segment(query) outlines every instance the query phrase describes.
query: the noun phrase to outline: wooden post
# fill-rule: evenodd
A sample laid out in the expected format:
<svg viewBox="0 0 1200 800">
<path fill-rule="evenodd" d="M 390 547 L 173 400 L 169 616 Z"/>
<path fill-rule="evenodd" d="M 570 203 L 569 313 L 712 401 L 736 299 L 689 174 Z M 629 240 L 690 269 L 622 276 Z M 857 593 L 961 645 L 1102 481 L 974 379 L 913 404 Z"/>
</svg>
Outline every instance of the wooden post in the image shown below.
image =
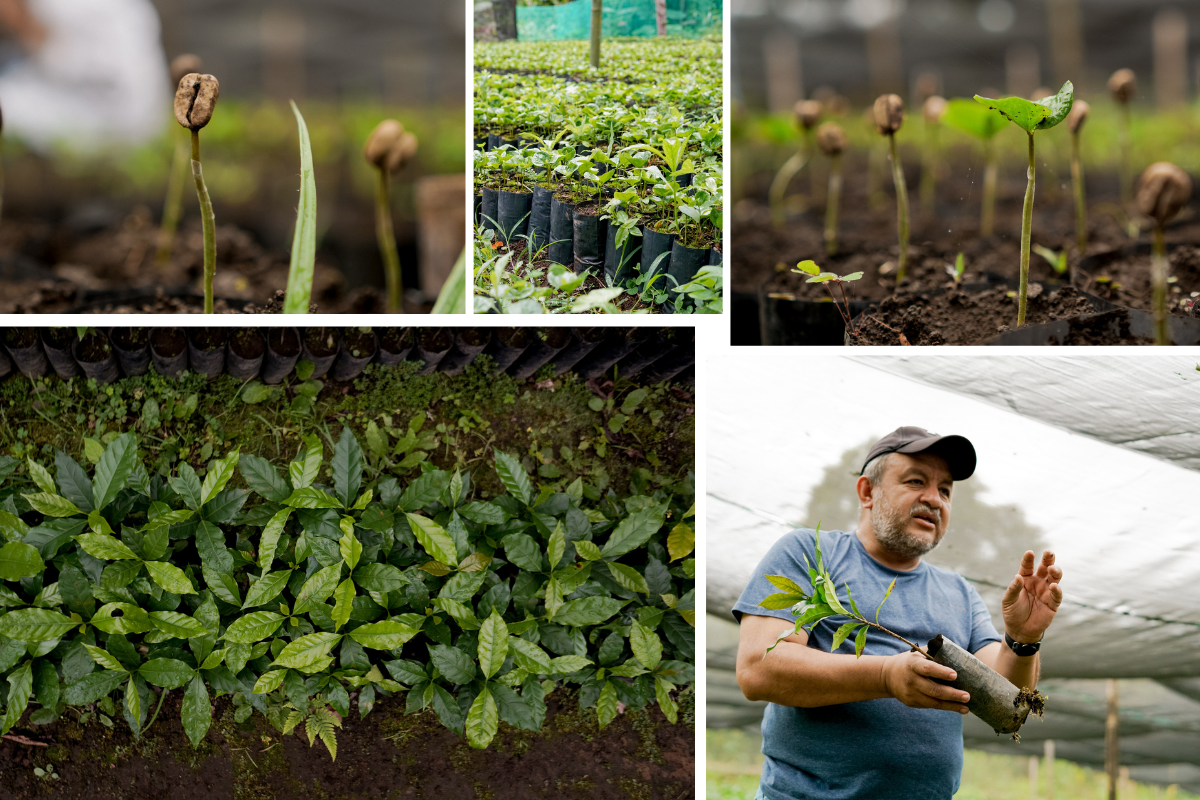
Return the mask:
<svg viewBox="0 0 1200 800">
<path fill-rule="evenodd" d="M 1153 22 L 1154 76 L 1156 106 L 1161 109 L 1181 105 L 1186 101 L 1187 87 L 1187 53 L 1188 41 L 1187 18 L 1179 9 L 1167 7 L 1155 14 Z"/>
<path fill-rule="evenodd" d="M 590 49 L 590 65 L 594 68 L 598 68 L 600 64 L 601 27 L 602 19 L 602 4 L 603 0 L 592 0 L 591 26 Z"/>
<path fill-rule="evenodd" d="M 1060 86 L 1065 80 L 1071 80 L 1075 86 L 1076 96 L 1086 92 L 1084 66 L 1083 30 L 1080 7 L 1080 0 L 1050 0 L 1047 7 L 1049 40 L 1055 43 L 1050 52 L 1055 86 Z"/>
<path fill-rule="evenodd" d="M 1117 800 L 1118 794 L 1119 756 L 1118 728 L 1119 708 L 1117 680 L 1113 679 L 1107 679 L 1107 713 L 1105 731 L 1105 765 L 1108 778 L 1108 800 Z"/>
<path fill-rule="evenodd" d="M 1046 796 L 1047 800 L 1054 800 L 1055 790 L 1055 745 L 1053 740 L 1047 740 L 1044 744 L 1044 750 L 1046 781 Z"/>
<path fill-rule="evenodd" d="M 866 30 L 866 39 L 869 76 L 873 94 L 877 96 L 882 94 L 903 92 L 905 88 L 898 19 L 893 15 Z"/>
<path fill-rule="evenodd" d="M 1030 756 L 1028 762 L 1029 792 L 1030 800 L 1038 800 L 1039 795 L 1038 788 L 1038 775 L 1039 759 L 1035 756 Z"/>
<path fill-rule="evenodd" d="M 656 26 L 656 32 L 658 36 L 666 36 L 667 32 L 667 17 L 666 0 L 655 0 Z"/>
<path fill-rule="evenodd" d="M 786 29 L 770 31 L 763 38 L 763 55 L 765 62 L 767 105 L 771 114 L 791 111 L 797 101 L 803 99 L 801 55 L 797 36 Z"/>
<path fill-rule="evenodd" d="M 1005 57 L 1007 90 L 1010 95 L 1027 98 L 1041 85 L 1040 58 L 1037 48 L 1027 42 L 1016 42 L 1007 49 Z"/>
</svg>

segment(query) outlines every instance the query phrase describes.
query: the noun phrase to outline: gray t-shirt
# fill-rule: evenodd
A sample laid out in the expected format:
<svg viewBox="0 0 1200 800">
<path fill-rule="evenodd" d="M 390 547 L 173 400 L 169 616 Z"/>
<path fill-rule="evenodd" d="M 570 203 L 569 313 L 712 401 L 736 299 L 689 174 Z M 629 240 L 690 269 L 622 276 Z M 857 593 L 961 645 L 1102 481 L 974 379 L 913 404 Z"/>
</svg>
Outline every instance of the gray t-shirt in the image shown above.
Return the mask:
<svg viewBox="0 0 1200 800">
<path fill-rule="evenodd" d="M 962 719 L 957 712 L 909 708 L 893 697 L 814 708 L 797 708 L 768 703 L 762 724 L 764 763 L 761 789 L 768 800 L 817 800 L 950 798 L 959 788 L 963 758 Z M 881 625 L 922 646 L 940 633 L 974 654 L 1000 637 L 978 592 L 961 576 L 923 561 L 915 570 L 900 573 L 872 559 L 854 533 L 831 531 L 819 535 L 826 567 L 838 586 L 838 597 L 846 604 L 846 582 L 860 611 L 871 619 L 893 578 L 897 583 L 878 617 Z M 762 576 L 771 574 L 789 577 L 809 592 L 811 585 L 803 555 L 816 567 L 814 530 L 798 529 L 779 539 L 759 565 L 732 611 L 740 623 L 743 613 L 795 621 L 788 610 L 771 611 L 756 605 L 767 596 L 781 591 Z M 890 655 L 908 651 L 904 643 L 870 628 L 863 654 Z M 808 645 L 829 652 L 835 630 L 847 619 L 834 617 L 821 621 L 809 635 Z M 854 655 L 853 635 L 836 652 Z"/>
</svg>

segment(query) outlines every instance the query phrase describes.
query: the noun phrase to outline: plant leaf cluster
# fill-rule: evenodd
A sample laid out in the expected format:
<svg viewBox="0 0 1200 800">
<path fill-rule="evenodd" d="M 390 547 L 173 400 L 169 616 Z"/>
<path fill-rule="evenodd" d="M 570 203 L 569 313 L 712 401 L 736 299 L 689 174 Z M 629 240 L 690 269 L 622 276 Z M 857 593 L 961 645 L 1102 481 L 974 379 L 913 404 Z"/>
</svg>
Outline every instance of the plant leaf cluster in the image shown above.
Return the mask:
<svg viewBox="0 0 1200 800">
<path fill-rule="evenodd" d="M 546 694 L 565 684 L 577 686 L 581 707 L 596 707 L 602 728 L 616 716 L 618 701 L 634 708 L 654 702 L 675 722 L 674 689 L 694 680 L 694 536 L 679 498 L 666 490 L 620 498 L 577 479 L 562 491 L 537 485 L 518 458 L 496 450 L 492 466 L 505 492 L 486 499 L 473 489 L 471 474 L 413 462 L 420 472 L 404 486 L 392 475 L 366 481 L 368 455 L 347 427 L 328 456 L 318 436 L 307 435 L 293 460 L 281 465 L 235 450 L 211 461 L 203 476 L 183 461 L 173 473 L 152 473 L 139 456 L 135 434 L 121 433 L 99 452 L 93 473 L 59 450 L 53 471 L 32 459 L 0 458 L 0 481 L 25 468 L 16 491 L 0 499 L 0 672 L 9 682 L 2 730 L 8 732 L 33 702 L 32 723 L 49 723 L 71 708 L 90 714 L 95 703 L 112 714 L 114 694 L 135 734 L 146 729 L 155 694 L 183 688 L 182 727 L 197 747 L 211 725 L 211 698 L 230 693 L 238 722 L 258 711 L 285 734 L 299 727 L 336 756 L 336 729 L 355 704 L 364 717 L 380 697 L 404 695 L 408 713 L 429 710 L 476 748 L 489 746 L 501 720 L 529 731 L 542 727 Z"/>
</svg>

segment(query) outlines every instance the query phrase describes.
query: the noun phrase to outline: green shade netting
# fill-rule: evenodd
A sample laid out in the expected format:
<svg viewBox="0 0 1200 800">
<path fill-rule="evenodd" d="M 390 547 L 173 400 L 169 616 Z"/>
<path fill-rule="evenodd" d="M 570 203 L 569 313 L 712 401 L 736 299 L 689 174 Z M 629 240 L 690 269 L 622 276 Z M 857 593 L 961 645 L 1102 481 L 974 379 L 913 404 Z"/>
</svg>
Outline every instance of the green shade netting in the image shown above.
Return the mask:
<svg viewBox="0 0 1200 800">
<path fill-rule="evenodd" d="M 574 0 L 563 5 L 530 7 L 517 6 L 518 39 L 522 41 L 585 39 L 590 36 L 591 0 Z M 657 35 L 654 0 L 605 0 L 603 6 L 602 37 L 651 37 Z M 667 35 L 694 37 L 722 31 L 722 0 L 667 0 Z"/>
</svg>

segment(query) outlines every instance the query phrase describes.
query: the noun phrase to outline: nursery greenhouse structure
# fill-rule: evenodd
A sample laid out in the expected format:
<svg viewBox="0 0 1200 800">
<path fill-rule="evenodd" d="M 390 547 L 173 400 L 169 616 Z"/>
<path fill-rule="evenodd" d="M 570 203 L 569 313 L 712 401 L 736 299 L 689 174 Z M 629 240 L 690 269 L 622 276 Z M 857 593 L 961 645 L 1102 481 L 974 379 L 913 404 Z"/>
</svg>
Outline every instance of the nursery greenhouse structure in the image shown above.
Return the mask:
<svg viewBox="0 0 1200 800">
<path fill-rule="evenodd" d="M 1194 498 L 1200 495 L 1200 435 L 1195 410 L 1200 399 L 1200 370 L 1194 358 L 948 358 L 820 357 L 800 371 L 782 370 L 741 352 L 725 366 L 725 381 L 713 389 L 709 445 L 707 588 L 707 728 L 757 729 L 765 703 L 750 703 L 740 694 L 734 673 L 739 633 L 730 610 L 766 551 L 783 533 L 798 527 L 851 531 L 859 513 L 853 487 L 869 444 L 898 425 L 916 425 L 971 438 L 980 459 L 975 477 L 955 485 L 954 515 L 944 542 L 926 558 L 965 577 L 978 589 L 1001 631 L 1000 599 L 1025 549 L 1054 551 L 1063 570 L 1064 602 L 1044 641 L 1039 689 L 1047 696 L 1045 718 L 1025 725 L 1019 744 L 997 735 L 975 715 L 963 719 L 965 747 L 1024 758 L 1053 752 L 1057 758 L 1104 770 L 1108 690 L 1114 680 L 1118 698 L 1119 764 L 1133 780 L 1200 792 L 1200 545 L 1195 538 Z M 779 435 L 778 395 L 811 397 L 802 375 L 822 374 L 821 398 L 838 397 L 835 425 L 815 402 Z M 721 398 L 729 389 L 752 401 L 735 406 Z"/>
</svg>

